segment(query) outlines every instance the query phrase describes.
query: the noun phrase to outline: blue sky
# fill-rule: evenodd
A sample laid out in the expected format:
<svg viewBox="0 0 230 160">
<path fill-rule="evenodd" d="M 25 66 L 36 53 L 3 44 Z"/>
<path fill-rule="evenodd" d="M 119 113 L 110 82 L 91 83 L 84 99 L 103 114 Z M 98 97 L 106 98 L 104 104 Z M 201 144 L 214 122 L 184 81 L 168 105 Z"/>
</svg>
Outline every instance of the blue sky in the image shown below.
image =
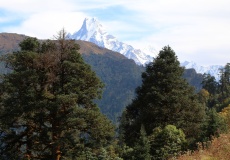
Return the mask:
<svg viewBox="0 0 230 160">
<path fill-rule="evenodd" d="M 106 29 L 108 33 L 112 34 L 119 40 L 132 45 L 136 48 L 142 48 L 149 45 L 153 46 L 158 52 L 164 45 L 169 45 L 173 48 L 181 62 L 186 61 L 193 61 L 201 65 L 206 65 L 217 64 L 224 65 L 230 61 L 230 0 L 140 0 L 115 0 L 111 1 L 107 0 L 0 0 L 0 32 L 19 33 L 43 39 L 52 39 L 57 32 L 64 27 L 68 32 L 72 33 L 79 30 L 85 17 L 96 17 Z"/>
</svg>

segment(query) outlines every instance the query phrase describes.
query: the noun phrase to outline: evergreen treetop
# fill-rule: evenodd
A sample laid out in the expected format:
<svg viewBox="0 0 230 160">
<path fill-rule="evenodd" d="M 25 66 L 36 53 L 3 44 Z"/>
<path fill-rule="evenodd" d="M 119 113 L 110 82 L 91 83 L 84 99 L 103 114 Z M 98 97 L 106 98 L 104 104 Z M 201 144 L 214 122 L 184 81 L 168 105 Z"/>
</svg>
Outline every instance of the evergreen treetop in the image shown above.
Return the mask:
<svg viewBox="0 0 230 160">
<path fill-rule="evenodd" d="M 165 46 L 159 53 L 155 60 L 147 65 L 146 70 L 142 75 L 142 85 L 136 89 L 137 96 L 130 105 L 127 106 L 125 116 L 127 120 L 123 120 L 126 124 L 122 124 L 125 140 L 129 145 L 133 145 L 133 140 L 134 142 L 138 135 L 142 123 L 145 127 L 147 135 L 152 134 L 154 128 L 159 127 L 163 128 L 168 125 L 173 125 L 177 127 L 182 129 L 186 136 L 191 142 L 196 137 L 198 137 L 201 131 L 201 125 L 203 121 L 205 112 L 204 107 L 198 100 L 195 93 L 194 88 L 190 86 L 187 82 L 182 76 L 184 68 L 180 67 L 180 63 L 177 59 L 175 52 L 169 46 Z"/>
<path fill-rule="evenodd" d="M 35 38 L 28 38 L 20 43 L 21 51 L 6 55 L 3 59 L 7 66 L 13 72 L 2 76 L 2 80 L 0 86 L 1 98 L 0 96 L 1 108 L 0 116 L 1 118 L 0 127 L 2 131 L 0 151 L 1 156 L 7 159 L 19 158 L 36 159 L 49 159 L 58 160 L 62 158 L 68 159 L 75 159 L 84 152 L 86 148 L 99 149 L 107 144 L 114 137 L 114 128 L 110 121 L 104 116 L 100 112 L 99 108 L 95 105 L 94 100 L 100 97 L 102 91 L 103 85 L 96 75 L 84 61 L 78 51 L 79 47 L 74 40 L 70 40 L 66 39 L 66 32 L 60 31 L 56 41 L 48 41 L 40 42 Z"/>
</svg>

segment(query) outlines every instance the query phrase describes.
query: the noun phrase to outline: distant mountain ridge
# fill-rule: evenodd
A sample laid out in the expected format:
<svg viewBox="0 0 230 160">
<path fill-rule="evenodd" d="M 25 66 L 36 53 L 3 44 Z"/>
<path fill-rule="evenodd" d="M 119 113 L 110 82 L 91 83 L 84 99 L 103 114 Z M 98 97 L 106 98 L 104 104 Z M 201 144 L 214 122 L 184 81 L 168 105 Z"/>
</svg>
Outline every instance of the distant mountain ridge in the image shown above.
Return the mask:
<svg viewBox="0 0 230 160">
<path fill-rule="evenodd" d="M 186 61 L 182 63 L 181 62 L 181 66 L 186 67 L 184 68 L 188 69 L 192 68 L 195 69 L 197 73 L 205 74 L 203 73 L 209 74 L 213 76 L 214 76 L 217 81 L 220 79 L 219 74 L 220 69 L 224 67 L 220 65 L 218 65 L 202 66 L 195 63 L 196 62 L 190 62 Z"/>
<path fill-rule="evenodd" d="M 130 45 L 124 43 L 117 40 L 114 36 L 107 33 L 107 32 L 99 21 L 95 18 L 85 18 L 81 28 L 76 32 L 71 35 L 70 33 L 69 36 L 72 39 L 88 41 L 98 45 L 98 46 L 103 47 L 122 54 L 128 58 L 128 59 L 132 59 L 134 60 L 136 64 L 141 65 L 147 64 L 153 60 L 153 57 L 148 54 L 150 53 L 147 53 L 139 49 L 136 49 Z M 149 50 L 149 52 L 153 52 L 155 50 Z"/>
<path fill-rule="evenodd" d="M 26 36 L 21 34 L 11 33 L 0 33 L 0 55 L 1 53 L 5 53 L 12 52 L 18 50 L 18 45 L 22 40 L 26 38 Z"/>
<path fill-rule="evenodd" d="M 136 49 L 132 46 L 124 43 L 117 40 L 115 36 L 109 34 L 102 25 L 96 18 L 85 18 L 81 28 L 76 32 L 71 35 L 70 33 L 69 36 L 72 39 L 88 41 L 93 43 L 101 47 L 103 47 L 122 54 L 129 59 L 133 59 L 137 65 L 144 65 L 148 63 L 153 61 L 154 57 L 150 56 L 151 55 L 156 55 L 158 54 L 156 50 L 153 47 L 149 46 L 147 48 L 140 50 L 141 49 Z M 186 61 L 181 63 L 181 66 L 185 67 L 187 69 L 193 68 L 195 69 L 197 73 L 202 73 L 200 74 L 208 73 L 216 78 L 216 80 L 219 80 L 219 69 L 223 67 L 224 66 L 217 65 L 213 65 L 205 67 L 192 62 L 191 62 Z"/>
</svg>

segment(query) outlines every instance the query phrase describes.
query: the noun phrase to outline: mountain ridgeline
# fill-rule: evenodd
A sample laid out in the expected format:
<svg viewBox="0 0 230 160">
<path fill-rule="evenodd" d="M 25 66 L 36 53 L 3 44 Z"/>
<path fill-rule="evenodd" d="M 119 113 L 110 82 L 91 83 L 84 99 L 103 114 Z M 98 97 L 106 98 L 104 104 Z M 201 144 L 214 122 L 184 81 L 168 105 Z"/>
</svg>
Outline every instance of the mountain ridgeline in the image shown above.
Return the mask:
<svg viewBox="0 0 230 160">
<path fill-rule="evenodd" d="M 158 53 L 154 46 L 150 45 L 146 45 L 144 48 L 138 49 L 131 45 L 118 40 L 114 35 L 112 35 L 106 31 L 106 29 L 102 24 L 97 18 L 85 18 L 81 27 L 79 30 L 72 34 L 69 33 L 68 35 L 71 39 L 87 41 L 91 42 L 101 47 L 120 53 L 129 59 L 133 59 L 137 65 L 145 65 L 152 61 L 152 60 Z M 219 74 L 219 70 L 225 66 L 217 65 L 203 66 L 191 61 L 187 61 L 183 62 L 179 62 L 181 63 L 179 64 L 187 69 L 193 68 L 195 69 L 197 73 L 205 74 L 209 74 L 215 77 L 217 81 L 218 80 L 220 79 Z"/>
<path fill-rule="evenodd" d="M 104 48 L 110 49 L 110 50 L 121 53 L 123 55 L 129 59 L 133 59 L 134 60 L 136 64 L 141 65 L 147 64 L 147 63 L 151 62 L 153 57 L 149 55 L 157 53 L 154 49 L 150 48 L 145 51 L 138 49 L 136 49 L 132 46 L 128 44 L 124 43 L 120 41 L 114 36 L 108 33 L 101 23 L 96 19 L 98 18 L 85 18 L 85 19 L 80 30 L 72 34 L 73 35 L 69 34 L 69 36 L 71 39 L 88 41 L 93 43 Z"/>
<path fill-rule="evenodd" d="M 80 52 L 82 55 L 85 62 L 89 64 L 96 73 L 99 78 L 101 79 L 104 84 L 104 89 L 102 99 L 97 101 L 97 103 L 101 111 L 109 117 L 112 121 L 116 123 L 118 118 L 121 114 L 124 108 L 129 104 L 135 96 L 135 89 L 142 84 L 141 75 L 145 68 L 136 64 L 133 60 L 127 58 L 123 55 L 117 52 L 112 51 L 98 46 L 90 42 L 82 41 L 77 39 L 77 42 L 80 46 Z M 3 54 L 10 53 L 19 50 L 18 43 L 22 41 L 26 36 L 17 34 L 5 33 L 0 33 L 0 53 Z M 201 89 L 202 75 L 196 73 L 195 69 L 186 69 L 184 73 L 184 78 L 188 80 L 189 84 L 195 87 L 197 91 Z M 1 64 L 1 73 L 5 73 L 6 71 L 3 64 Z"/>
</svg>

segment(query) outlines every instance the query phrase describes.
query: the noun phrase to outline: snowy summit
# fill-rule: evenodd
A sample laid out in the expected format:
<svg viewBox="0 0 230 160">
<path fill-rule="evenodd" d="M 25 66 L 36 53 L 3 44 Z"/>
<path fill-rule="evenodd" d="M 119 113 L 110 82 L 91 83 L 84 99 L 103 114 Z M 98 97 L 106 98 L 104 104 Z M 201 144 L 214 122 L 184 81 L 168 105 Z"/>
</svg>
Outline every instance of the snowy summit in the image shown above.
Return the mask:
<svg viewBox="0 0 230 160">
<path fill-rule="evenodd" d="M 136 49 L 132 46 L 124 43 L 117 40 L 115 36 L 108 34 L 104 27 L 102 25 L 97 19 L 98 18 L 85 18 L 81 28 L 76 32 L 71 35 L 70 33 L 69 35 L 71 39 L 72 39 L 88 41 L 93 43 L 101 47 L 103 47 L 122 54 L 127 57 L 127 58 L 132 59 L 139 65 L 144 65 L 148 63 L 153 61 L 153 57 L 149 55 L 157 55 L 157 52 L 153 47 L 149 46 L 141 50 L 140 49 Z M 182 63 L 181 62 L 181 66 L 184 66 L 186 69 L 193 68 L 195 69 L 197 73 L 203 73 L 201 74 L 207 73 L 213 76 L 218 80 L 219 80 L 219 69 L 223 67 L 223 66 L 218 65 L 206 66 L 201 66 L 195 63 L 196 62 L 190 62 L 186 61 Z"/>
<path fill-rule="evenodd" d="M 127 58 L 132 59 L 139 65 L 144 65 L 152 61 L 153 57 L 142 51 L 143 50 L 133 48 L 132 46 L 119 41 L 112 35 L 108 34 L 106 30 L 104 28 L 99 22 L 96 18 L 85 18 L 85 19 L 82 26 L 79 31 L 75 32 L 74 34 L 70 35 L 70 38 L 78 40 L 82 40 L 91 42 L 101 47 L 103 47 L 122 54 L 127 57 Z"/>
</svg>

